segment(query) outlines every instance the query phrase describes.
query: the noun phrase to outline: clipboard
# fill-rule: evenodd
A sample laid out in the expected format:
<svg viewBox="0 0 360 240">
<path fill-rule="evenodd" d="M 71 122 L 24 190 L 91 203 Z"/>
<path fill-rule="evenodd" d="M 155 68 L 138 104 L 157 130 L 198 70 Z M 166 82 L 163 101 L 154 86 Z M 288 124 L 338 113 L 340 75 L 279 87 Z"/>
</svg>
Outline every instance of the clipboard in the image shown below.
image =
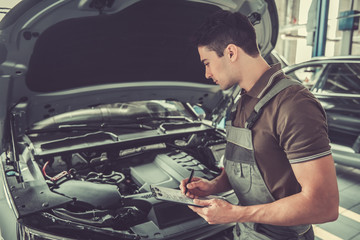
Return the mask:
<svg viewBox="0 0 360 240">
<path fill-rule="evenodd" d="M 199 207 L 205 207 L 200 205 L 194 204 L 193 199 L 188 197 L 181 193 L 180 189 L 176 189 L 164 187 L 152 185 L 150 185 L 150 188 L 152 192 L 154 197 L 159 200 L 166 201 L 174 202 L 176 203 L 194 206 Z M 223 197 L 212 195 L 205 197 L 198 198 L 201 200 L 209 200 L 215 198 L 219 198 L 225 200 Z"/>
</svg>

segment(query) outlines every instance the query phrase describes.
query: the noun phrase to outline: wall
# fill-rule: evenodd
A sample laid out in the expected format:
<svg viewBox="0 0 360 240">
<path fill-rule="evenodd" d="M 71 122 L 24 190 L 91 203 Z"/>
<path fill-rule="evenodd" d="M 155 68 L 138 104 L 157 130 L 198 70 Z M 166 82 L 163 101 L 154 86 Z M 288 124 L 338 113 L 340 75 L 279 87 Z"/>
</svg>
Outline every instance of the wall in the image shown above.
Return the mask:
<svg viewBox="0 0 360 240">
<path fill-rule="evenodd" d="M 279 54 L 284 56 L 288 60 L 290 64 L 298 63 L 310 59 L 312 56 L 312 46 L 308 44 L 307 39 L 310 37 L 307 31 L 308 15 L 312 0 L 276 0 L 279 18 L 279 32 L 278 41 L 275 49 Z M 332 56 L 341 55 L 340 51 L 342 38 L 344 33 L 338 30 L 338 20 L 339 12 L 350 10 L 352 0 L 329 0 L 328 24 L 327 35 L 327 39 L 325 52 L 325 56 Z M 352 51 L 351 55 L 360 55 L 360 30 L 354 30 L 353 35 Z M 360 0 L 353 0 L 353 10 L 357 10 L 360 11 Z"/>
</svg>

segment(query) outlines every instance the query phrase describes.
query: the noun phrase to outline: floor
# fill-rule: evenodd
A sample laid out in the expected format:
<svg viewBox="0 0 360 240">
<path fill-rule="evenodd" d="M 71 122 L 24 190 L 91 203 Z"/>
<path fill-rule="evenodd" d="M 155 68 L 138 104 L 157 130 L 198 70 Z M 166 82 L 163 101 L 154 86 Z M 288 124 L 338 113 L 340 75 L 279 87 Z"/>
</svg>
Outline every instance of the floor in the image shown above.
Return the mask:
<svg viewBox="0 0 360 240">
<path fill-rule="evenodd" d="M 314 226 L 315 238 L 317 240 L 360 240 L 360 169 L 357 169 L 338 165 L 336 166 L 337 174 L 339 191 L 340 195 L 339 218 L 334 222 L 316 225 Z"/>
</svg>

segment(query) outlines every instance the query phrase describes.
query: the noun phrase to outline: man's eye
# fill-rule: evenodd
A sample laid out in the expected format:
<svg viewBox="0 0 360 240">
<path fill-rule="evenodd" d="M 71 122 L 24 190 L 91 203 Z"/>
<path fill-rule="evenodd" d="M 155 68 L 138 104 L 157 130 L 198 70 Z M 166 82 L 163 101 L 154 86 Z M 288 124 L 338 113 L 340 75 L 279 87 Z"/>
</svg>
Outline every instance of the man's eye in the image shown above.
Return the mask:
<svg viewBox="0 0 360 240">
<path fill-rule="evenodd" d="M 206 63 L 203 65 L 208 66 L 209 66 L 209 63 Z"/>
</svg>

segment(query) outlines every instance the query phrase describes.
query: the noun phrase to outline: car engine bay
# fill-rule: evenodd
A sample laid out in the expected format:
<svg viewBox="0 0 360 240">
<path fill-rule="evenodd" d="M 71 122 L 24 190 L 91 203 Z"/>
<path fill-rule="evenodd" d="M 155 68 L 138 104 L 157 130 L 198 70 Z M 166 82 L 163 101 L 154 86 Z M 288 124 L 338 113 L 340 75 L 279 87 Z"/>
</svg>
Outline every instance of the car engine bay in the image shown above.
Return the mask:
<svg viewBox="0 0 360 240">
<path fill-rule="evenodd" d="M 135 147 L 115 147 L 104 144 L 103 148 L 83 148 L 78 151 L 60 151 L 56 154 L 52 153 L 47 155 L 36 154 L 36 147 L 41 142 L 47 142 L 36 134 L 25 135 L 18 148 L 22 180 L 30 186 L 36 182 L 47 182 L 42 184 L 43 199 L 38 194 L 23 196 L 21 187 L 12 187 L 12 194 L 17 196 L 15 200 L 20 215 L 24 215 L 22 220 L 25 225 L 38 229 L 42 229 L 53 234 L 61 234 L 67 237 L 76 236 L 80 229 L 87 230 L 81 234 L 88 234 L 91 239 L 100 239 L 105 236 L 109 239 L 148 239 L 163 238 L 176 239 L 172 232 L 178 232 L 179 224 L 183 228 L 189 230 L 206 226 L 206 222 L 194 213 L 185 205 L 156 200 L 151 193 L 150 185 L 155 185 L 172 188 L 178 188 L 180 181 L 188 177 L 193 168 L 196 176 L 211 180 L 221 173 L 222 163 L 221 159 L 225 150 L 225 140 L 224 133 L 214 128 L 194 134 L 169 135 L 166 141 L 160 138 L 152 143 L 137 143 Z M 236 201 L 233 192 L 227 192 L 224 196 L 229 202 Z M 36 209 L 28 200 L 42 203 L 42 209 Z M 64 198 L 60 202 L 50 199 L 59 197 Z M 15 179 L 9 175 L 11 167 L 6 172 L 10 179 Z M 51 192 L 52 196 L 47 200 L 45 196 Z M 34 186 L 35 192 L 38 186 Z"/>
</svg>

